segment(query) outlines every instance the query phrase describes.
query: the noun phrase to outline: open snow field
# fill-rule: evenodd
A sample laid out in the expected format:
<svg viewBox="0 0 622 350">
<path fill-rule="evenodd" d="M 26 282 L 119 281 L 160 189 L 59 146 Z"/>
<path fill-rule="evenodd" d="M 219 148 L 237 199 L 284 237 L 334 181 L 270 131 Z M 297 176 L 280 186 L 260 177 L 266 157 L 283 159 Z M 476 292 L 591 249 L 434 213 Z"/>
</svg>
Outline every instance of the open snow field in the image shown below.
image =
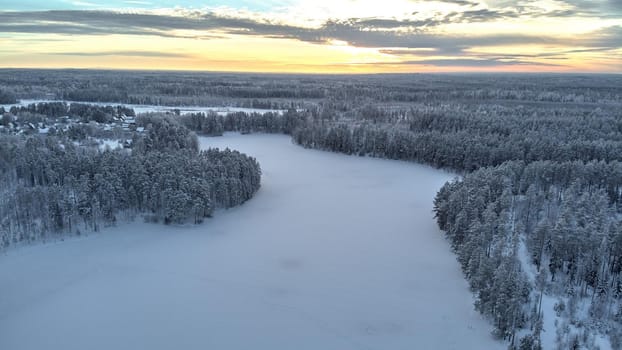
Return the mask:
<svg viewBox="0 0 622 350">
<path fill-rule="evenodd" d="M 490 338 L 489 325 L 473 310 L 472 298 L 453 254 L 434 222 L 431 203 L 436 191 L 452 175 L 428 167 L 402 162 L 356 157 L 304 149 L 292 144 L 288 136 L 264 135 L 229 135 L 218 138 L 201 138 L 202 147 L 231 147 L 256 157 L 263 168 L 262 187 L 255 197 L 241 207 L 217 212 L 215 217 L 198 226 L 170 226 L 140 223 L 123 224 L 86 237 L 11 250 L 0 257 L 0 349 L 311 349 L 315 350 L 378 349 L 502 349 L 506 346 Z"/>
</svg>

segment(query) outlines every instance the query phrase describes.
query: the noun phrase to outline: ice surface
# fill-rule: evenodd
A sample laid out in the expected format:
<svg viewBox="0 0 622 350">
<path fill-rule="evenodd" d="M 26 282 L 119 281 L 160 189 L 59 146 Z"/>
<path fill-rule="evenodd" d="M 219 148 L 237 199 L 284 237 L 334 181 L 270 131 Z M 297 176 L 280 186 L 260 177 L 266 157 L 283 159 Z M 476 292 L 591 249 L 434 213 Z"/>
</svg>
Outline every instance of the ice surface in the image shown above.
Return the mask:
<svg viewBox="0 0 622 350">
<path fill-rule="evenodd" d="M 263 168 L 262 187 L 254 198 L 240 207 L 220 212 L 202 225 L 170 226 L 140 223 L 123 224 L 86 237 L 11 250 L 0 257 L 0 349 L 310 349 L 315 350 L 380 349 L 506 349 L 505 345 L 490 338 L 490 326 L 473 310 L 472 299 L 453 253 L 432 219 L 432 200 L 437 190 L 452 175 L 424 166 L 404 162 L 355 157 L 304 149 L 292 144 L 287 136 L 267 135 L 229 135 L 217 138 L 201 138 L 201 146 L 231 147 L 256 157 Z"/>
</svg>

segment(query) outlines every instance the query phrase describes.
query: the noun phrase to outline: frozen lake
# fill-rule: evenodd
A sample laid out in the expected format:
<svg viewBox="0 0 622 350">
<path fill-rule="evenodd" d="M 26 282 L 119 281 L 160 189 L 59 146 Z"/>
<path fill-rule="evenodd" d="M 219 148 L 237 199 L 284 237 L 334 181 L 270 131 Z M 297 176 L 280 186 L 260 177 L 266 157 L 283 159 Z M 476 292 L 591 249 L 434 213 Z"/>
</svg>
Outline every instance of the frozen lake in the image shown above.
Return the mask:
<svg viewBox="0 0 622 350">
<path fill-rule="evenodd" d="M 306 349 L 314 350 L 381 349 L 506 349 L 505 345 L 490 338 L 490 326 L 473 310 L 472 298 L 453 254 L 433 221 L 432 200 L 437 190 L 452 175 L 428 167 L 403 162 L 354 157 L 300 148 L 292 144 L 288 136 L 264 135 L 229 135 L 218 138 L 201 138 L 201 146 L 231 147 L 256 157 L 263 168 L 262 187 L 255 197 L 241 207 L 219 212 L 203 225 L 176 227 L 139 223 L 126 224 L 86 237 L 12 250 L 0 257 L 0 349 Z"/>
</svg>

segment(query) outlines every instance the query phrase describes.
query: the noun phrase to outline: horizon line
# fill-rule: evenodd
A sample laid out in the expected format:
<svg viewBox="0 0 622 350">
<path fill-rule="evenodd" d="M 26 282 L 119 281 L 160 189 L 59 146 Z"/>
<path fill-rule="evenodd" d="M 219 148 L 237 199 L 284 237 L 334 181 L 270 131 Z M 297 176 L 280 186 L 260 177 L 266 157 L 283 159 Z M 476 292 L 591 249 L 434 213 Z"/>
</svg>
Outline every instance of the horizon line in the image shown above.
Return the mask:
<svg viewBox="0 0 622 350">
<path fill-rule="evenodd" d="M 310 72 L 288 71 L 236 71 L 214 70 L 181 69 L 133 68 L 91 67 L 87 68 L 62 67 L 0 67 L 0 71 L 8 71 L 12 70 L 17 71 L 35 70 L 42 71 L 99 71 L 122 72 L 146 72 L 169 73 L 185 73 L 222 74 L 232 74 L 249 75 L 253 74 L 266 75 L 316 75 L 337 76 L 341 75 L 348 76 L 364 76 L 397 75 L 405 76 L 408 75 L 622 75 L 622 72 L 570 71 L 497 71 L 493 70 L 489 71 L 482 70 L 472 71 L 405 72 Z"/>
</svg>

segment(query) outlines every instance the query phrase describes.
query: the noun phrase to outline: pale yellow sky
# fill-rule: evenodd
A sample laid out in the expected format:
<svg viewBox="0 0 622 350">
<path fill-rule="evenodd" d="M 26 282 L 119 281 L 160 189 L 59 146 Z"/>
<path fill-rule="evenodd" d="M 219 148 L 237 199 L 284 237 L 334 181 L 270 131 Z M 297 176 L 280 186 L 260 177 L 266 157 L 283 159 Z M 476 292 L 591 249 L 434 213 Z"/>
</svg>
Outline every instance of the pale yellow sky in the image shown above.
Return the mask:
<svg viewBox="0 0 622 350">
<path fill-rule="evenodd" d="M 112 7 L 108 4 L 70 7 L 12 8 L 0 12 L 0 67 L 79 68 L 163 69 L 227 71 L 334 73 L 495 71 L 622 72 L 622 7 L 609 0 L 602 0 L 599 7 L 581 8 L 582 1 L 520 1 L 521 6 L 502 5 L 503 1 L 325 0 L 301 0 L 261 7 L 244 1 L 236 6 L 223 5 L 199 8 L 184 6 L 138 8 Z"/>
</svg>

